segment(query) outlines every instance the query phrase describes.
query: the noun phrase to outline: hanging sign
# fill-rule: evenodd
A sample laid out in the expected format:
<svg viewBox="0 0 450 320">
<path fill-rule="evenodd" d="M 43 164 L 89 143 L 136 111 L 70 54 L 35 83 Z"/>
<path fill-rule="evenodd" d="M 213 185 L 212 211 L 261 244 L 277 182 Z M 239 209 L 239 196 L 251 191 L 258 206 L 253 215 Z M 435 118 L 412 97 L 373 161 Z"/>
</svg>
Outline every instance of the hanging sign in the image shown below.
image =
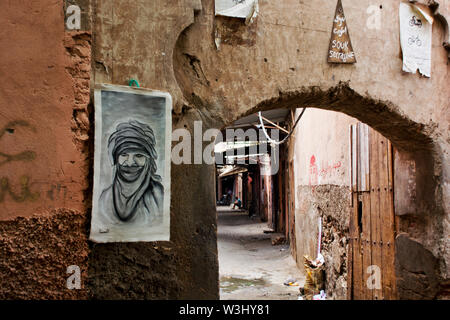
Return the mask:
<svg viewBox="0 0 450 320">
<path fill-rule="evenodd" d="M 352 46 L 350 38 L 347 24 L 342 5 L 341 0 L 338 0 L 334 19 L 333 24 L 329 48 L 328 55 L 328 63 L 340 63 L 349 64 L 356 63 L 356 58 Z"/>
<path fill-rule="evenodd" d="M 403 71 L 412 73 L 416 73 L 417 69 L 423 75 L 430 78 L 431 70 L 431 52 L 432 28 L 433 18 L 424 10 L 414 5 L 406 3 L 400 3 L 399 13 L 400 27 L 400 39 L 403 58 Z"/>
</svg>

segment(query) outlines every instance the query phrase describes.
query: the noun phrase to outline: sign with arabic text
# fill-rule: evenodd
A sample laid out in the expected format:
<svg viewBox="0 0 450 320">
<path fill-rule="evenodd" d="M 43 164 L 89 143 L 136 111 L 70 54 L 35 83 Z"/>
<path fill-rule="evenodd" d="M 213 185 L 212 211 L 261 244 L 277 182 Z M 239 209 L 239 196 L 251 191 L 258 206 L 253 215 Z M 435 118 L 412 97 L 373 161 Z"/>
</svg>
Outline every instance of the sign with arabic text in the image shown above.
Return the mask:
<svg viewBox="0 0 450 320">
<path fill-rule="evenodd" d="M 342 5 L 341 0 L 338 1 L 334 18 L 328 54 L 328 63 L 340 63 L 349 64 L 356 63 L 356 58 L 352 46 L 350 38 L 347 24 Z"/>
</svg>

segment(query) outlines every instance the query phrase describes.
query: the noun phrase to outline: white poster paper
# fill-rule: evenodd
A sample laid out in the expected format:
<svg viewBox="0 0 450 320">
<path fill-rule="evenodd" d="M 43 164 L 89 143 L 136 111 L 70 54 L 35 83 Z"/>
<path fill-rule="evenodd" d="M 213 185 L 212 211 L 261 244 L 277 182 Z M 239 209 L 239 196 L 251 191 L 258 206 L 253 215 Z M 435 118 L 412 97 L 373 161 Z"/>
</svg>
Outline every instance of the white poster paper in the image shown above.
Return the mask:
<svg viewBox="0 0 450 320">
<path fill-rule="evenodd" d="M 247 22 L 253 20 L 257 16 L 258 12 L 258 0 L 215 0 L 215 15 L 240 18 L 246 19 Z"/>
<path fill-rule="evenodd" d="M 431 77 L 431 57 L 432 35 L 432 26 L 433 18 L 423 10 L 417 6 L 405 3 L 400 3 L 399 11 L 400 25 L 400 39 L 403 56 L 403 71 L 413 73 L 417 73 L 417 69 L 423 75 L 427 77 Z"/>
<path fill-rule="evenodd" d="M 99 85 L 95 90 L 95 137 L 93 201 L 90 240 L 98 242 L 170 241 L 170 164 L 172 102 L 170 94 L 162 92 L 116 85 Z"/>
</svg>

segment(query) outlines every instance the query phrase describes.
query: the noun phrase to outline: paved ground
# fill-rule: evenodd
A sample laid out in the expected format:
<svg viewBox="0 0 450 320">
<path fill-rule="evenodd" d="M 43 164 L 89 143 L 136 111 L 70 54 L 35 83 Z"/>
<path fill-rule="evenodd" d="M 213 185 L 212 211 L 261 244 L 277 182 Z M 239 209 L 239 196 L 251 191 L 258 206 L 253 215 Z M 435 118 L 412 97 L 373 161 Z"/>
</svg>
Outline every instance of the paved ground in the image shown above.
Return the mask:
<svg viewBox="0 0 450 320">
<path fill-rule="evenodd" d="M 302 287 L 304 283 L 304 277 L 301 271 L 297 268 L 294 260 L 290 254 L 289 246 L 285 245 L 271 246 L 271 235 L 263 233 L 263 230 L 268 229 L 267 223 L 263 223 L 256 219 L 250 219 L 246 212 L 233 211 L 228 207 L 218 207 L 218 241 L 220 288 L 221 300 L 235 299 L 262 300 L 266 299 L 277 300 L 297 300 L 299 292 L 299 286 L 287 286 L 283 284 L 287 278 L 295 278 Z"/>
</svg>

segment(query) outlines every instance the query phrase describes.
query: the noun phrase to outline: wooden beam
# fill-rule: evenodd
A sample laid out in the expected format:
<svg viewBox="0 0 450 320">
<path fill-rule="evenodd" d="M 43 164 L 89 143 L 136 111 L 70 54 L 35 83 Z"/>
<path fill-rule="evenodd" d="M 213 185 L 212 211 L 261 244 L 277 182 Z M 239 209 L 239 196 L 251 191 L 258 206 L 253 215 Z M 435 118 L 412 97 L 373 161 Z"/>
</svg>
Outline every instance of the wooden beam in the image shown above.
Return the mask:
<svg viewBox="0 0 450 320">
<path fill-rule="evenodd" d="M 289 131 L 288 131 L 275 123 L 262 116 L 261 117 L 262 119 L 271 124 L 274 126 L 287 134 L 289 134 Z"/>
</svg>

